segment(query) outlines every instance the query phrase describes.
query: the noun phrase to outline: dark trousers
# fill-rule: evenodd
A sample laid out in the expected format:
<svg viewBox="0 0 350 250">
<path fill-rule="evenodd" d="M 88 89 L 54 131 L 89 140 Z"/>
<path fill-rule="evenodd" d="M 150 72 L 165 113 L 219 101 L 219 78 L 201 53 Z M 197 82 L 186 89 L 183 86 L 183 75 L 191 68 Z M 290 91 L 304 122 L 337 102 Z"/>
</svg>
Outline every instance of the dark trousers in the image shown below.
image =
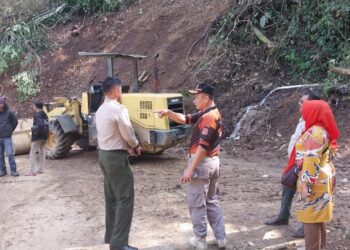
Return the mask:
<svg viewBox="0 0 350 250">
<path fill-rule="evenodd" d="M 5 154 L 8 158 L 11 172 L 16 172 L 16 164 L 14 154 L 13 146 L 11 137 L 7 137 L 3 138 L 0 138 L 0 172 L 8 172 L 6 171 Z"/>
<path fill-rule="evenodd" d="M 107 151 L 99 150 L 99 161 L 104 177 L 104 186 L 106 209 L 106 222 L 105 242 L 110 244 L 110 249 L 112 249 L 123 246 L 128 245 L 128 239 L 132 220 L 134 203 L 134 188 L 133 175 L 129 165 L 128 156 L 126 151 Z"/>
<path fill-rule="evenodd" d="M 279 219 L 282 220 L 289 220 L 292 201 L 296 191 L 285 186 L 283 186 L 282 196 L 281 201 L 281 206 L 279 215 Z"/>
<path fill-rule="evenodd" d="M 325 223 L 305 223 L 304 225 L 305 239 L 305 250 L 318 250 L 325 249 L 326 245 L 326 232 Z"/>
</svg>

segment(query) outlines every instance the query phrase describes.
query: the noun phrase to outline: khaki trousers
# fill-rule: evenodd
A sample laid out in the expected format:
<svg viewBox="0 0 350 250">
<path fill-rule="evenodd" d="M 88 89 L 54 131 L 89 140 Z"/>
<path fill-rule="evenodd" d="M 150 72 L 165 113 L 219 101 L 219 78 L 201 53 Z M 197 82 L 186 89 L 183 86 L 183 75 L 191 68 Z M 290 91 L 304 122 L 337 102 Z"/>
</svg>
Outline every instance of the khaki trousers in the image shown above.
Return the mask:
<svg viewBox="0 0 350 250">
<path fill-rule="evenodd" d="M 39 172 L 43 172 L 45 168 L 46 160 L 46 150 L 45 145 L 46 141 L 45 140 L 42 140 L 38 141 L 34 141 L 31 143 L 30 158 L 30 164 L 31 170 L 34 174 L 36 172 L 36 168 L 37 168 Z"/>
<path fill-rule="evenodd" d="M 223 216 L 222 209 L 219 200 L 219 196 L 220 196 L 218 187 L 220 174 L 219 165 L 220 165 L 218 157 L 205 157 L 196 169 L 196 176 L 192 176 L 192 180 L 187 187 L 187 203 L 192 221 L 194 234 L 199 238 L 205 238 L 207 235 L 207 223 L 209 223 L 214 233 L 215 238 L 218 240 L 222 240 L 226 238 L 225 226 Z"/>
<path fill-rule="evenodd" d="M 305 244 L 305 249 L 308 250 L 318 250 L 325 249 L 326 245 L 326 232 L 325 223 L 304 223 Z"/>
</svg>

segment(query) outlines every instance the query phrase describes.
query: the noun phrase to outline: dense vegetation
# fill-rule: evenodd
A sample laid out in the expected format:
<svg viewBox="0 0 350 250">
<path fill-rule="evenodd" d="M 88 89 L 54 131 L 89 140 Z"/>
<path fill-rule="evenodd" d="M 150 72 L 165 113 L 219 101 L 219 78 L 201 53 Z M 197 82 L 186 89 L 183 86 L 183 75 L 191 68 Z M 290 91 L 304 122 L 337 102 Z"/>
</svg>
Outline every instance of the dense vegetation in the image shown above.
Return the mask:
<svg viewBox="0 0 350 250">
<path fill-rule="evenodd" d="M 54 26 L 60 23 L 64 23 L 69 21 L 71 16 L 76 14 L 91 15 L 97 14 L 103 12 L 119 10 L 122 7 L 131 2 L 131 0 L 28 0 L 22 0 L 10 1 L 0 0 L 0 23 L 2 28 L 0 30 L 0 76 L 7 74 L 13 75 L 12 80 L 14 85 L 17 89 L 21 100 L 25 100 L 37 94 L 39 90 L 41 66 L 39 54 L 42 50 L 54 45 L 48 41 L 47 35 Z"/>
<path fill-rule="evenodd" d="M 350 6 L 348 0 L 336 0 L 332 1 L 322 0 L 315 1 L 309 0 L 305 1 L 295 0 L 245 0 L 233 5 L 233 9 L 215 24 L 215 33 L 210 44 L 216 59 L 222 53 L 226 53 L 237 46 L 258 41 L 266 49 L 265 60 L 267 66 L 275 70 L 282 70 L 295 80 L 301 82 L 322 82 L 325 95 L 331 86 L 350 82 L 346 78 L 329 73 L 329 67 L 334 66 L 350 68 Z"/>
</svg>

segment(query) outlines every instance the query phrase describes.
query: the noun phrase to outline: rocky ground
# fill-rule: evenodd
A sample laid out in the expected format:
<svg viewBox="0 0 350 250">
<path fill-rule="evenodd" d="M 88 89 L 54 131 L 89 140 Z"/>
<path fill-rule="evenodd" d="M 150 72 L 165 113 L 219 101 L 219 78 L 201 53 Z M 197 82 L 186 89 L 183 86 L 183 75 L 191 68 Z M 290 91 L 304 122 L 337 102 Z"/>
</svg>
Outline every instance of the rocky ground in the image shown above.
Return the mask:
<svg viewBox="0 0 350 250">
<path fill-rule="evenodd" d="M 17 157 L 18 167 L 21 176 L 17 178 L 8 176 L 0 179 L 0 250 L 20 250 L 63 249 L 75 247 L 102 245 L 104 232 L 104 207 L 102 175 L 97 162 L 97 152 L 85 152 L 73 151 L 67 159 L 47 162 L 47 170 L 45 174 L 32 177 L 22 176 L 28 169 L 28 155 Z M 244 146 L 239 143 L 234 144 L 226 142 L 221 157 L 221 189 L 228 243 L 228 249 L 260 249 L 290 242 L 288 249 L 296 249 L 295 242 L 298 247 L 303 246 L 303 241 L 295 241 L 290 235 L 299 226 L 293 217 L 289 226 L 273 227 L 264 225 L 264 221 L 278 212 L 281 193 L 280 177 L 282 169 L 281 165 L 286 159 L 273 152 L 254 150 L 239 150 Z M 188 212 L 185 203 L 185 187 L 178 182 L 186 162 L 185 149 L 179 147 L 169 151 L 158 157 L 144 157 L 136 161 L 132 167 L 135 178 L 135 189 L 136 197 L 134 217 L 130 237 L 130 243 L 142 249 L 162 250 L 179 249 L 191 249 L 186 242 L 192 234 L 192 230 Z M 350 185 L 348 181 L 349 167 L 342 155 L 337 161 L 338 179 L 337 193 L 335 203 L 335 218 L 327 227 L 328 249 L 350 249 L 350 215 Z M 108 249 L 108 246 L 101 246 L 93 249 Z M 210 230 L 208 241 L 214 240 Z M 208 249 L 216 249 L 214 245 Z"/>
</svg>

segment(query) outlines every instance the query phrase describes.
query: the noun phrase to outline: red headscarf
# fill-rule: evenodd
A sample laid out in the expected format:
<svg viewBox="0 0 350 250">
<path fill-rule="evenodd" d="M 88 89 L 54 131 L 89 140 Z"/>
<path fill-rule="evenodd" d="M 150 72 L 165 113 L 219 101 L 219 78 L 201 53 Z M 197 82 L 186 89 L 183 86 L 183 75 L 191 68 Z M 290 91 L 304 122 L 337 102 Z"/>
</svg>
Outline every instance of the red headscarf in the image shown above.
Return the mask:
<svg viewBox="0 0 350 250">
<path fill-rule="evenodd" d="M 310 100 L 312 101 L 307 101 L 302 105 L 301 110 L 302 116 L 306 123 L 304 132 L 310 128 L 315 125 L 322 127 L 327 131 L 330 142 L 330 147 L 331 145 L 332 150 L 336 150 L 338 146 L 337 144 L 337 140 L 339 136 L 339 132 L 336 123 L 331 109 L 327 102 L 320 100 Z M 293 166 L 295 162 L 296 151 L 295 146 L 292 152 L 287 165 L 285 168 L 284 173 L 288 172 L 289 169 Z"/>
</svg>

